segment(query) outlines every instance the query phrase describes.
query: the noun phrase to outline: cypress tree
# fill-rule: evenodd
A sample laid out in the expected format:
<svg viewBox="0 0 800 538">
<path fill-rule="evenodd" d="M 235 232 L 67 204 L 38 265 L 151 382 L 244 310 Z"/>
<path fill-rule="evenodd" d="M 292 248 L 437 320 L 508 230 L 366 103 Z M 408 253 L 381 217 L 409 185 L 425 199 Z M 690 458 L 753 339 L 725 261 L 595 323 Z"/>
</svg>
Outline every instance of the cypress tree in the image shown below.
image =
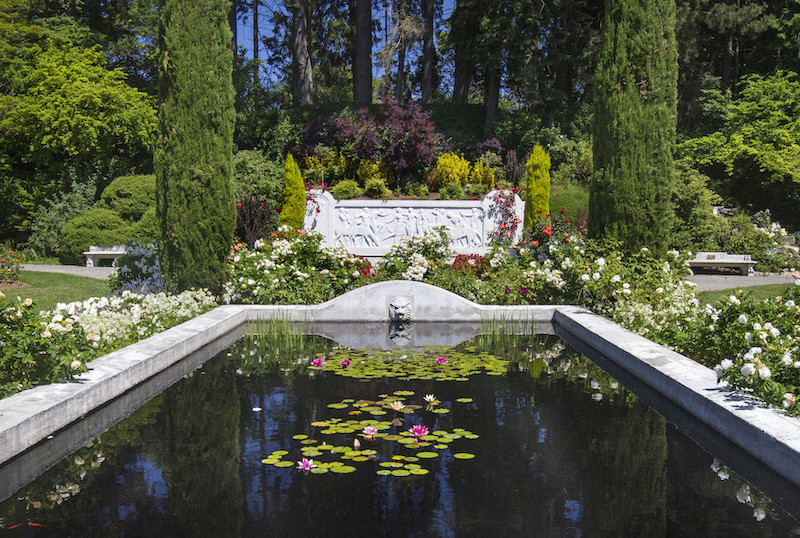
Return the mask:
<svg viewBox="0 0 800 538">
<path fill-rule="evenodd" d="M 603 40 L 599 57 L 595 83 L 593 144 L 594 160 L 594 177 L 590 192 L 589 232 L 594 237 L 611 236 L 621 241 L 628 249 L 633 250 L 646 246 L 663 251 L 672 220 L 671 192 L 674 172 L 673 155 L 676 125 L 677 81 L 677 51 L 675 37 L 675 0 L 605 0 Z"/>
<path fill-rule="evenodd" d="M 299 168 L 292 156 L 288 154 L 285 166 L 284 189 L 283 193 L 284 205 L 281 212 L 280 221 L 281 225 L 285 224 L 295 229 L 302 229 L 304 223 L 306 206 L 306 197 L 305 188 Z"/>
<path fill-rule="evenodd" d="M 550 182 L 550 173 L 551 159 L 542 146 L 536 144 L 526 164 L 527 175 L 526 188 L 526 198 L 524 222 L 524 229 L 529 230 L 539 221 L 544 221 L 549 214 Z"/>
<path fill-rule="evenodd" d="M 225 278 L 225 264 L 235 225 L 235 205 L 231 188 L 233 133 L 235 119 L 232 68 L 231 34 L 227 18 L 231 0 L 162 0 L 159 42 L 161 54 L 159 80 L 159 134 L 154 155 L 157 184 L 156 203 L 160 256 L 167 278 L 179 289 L 206 288 L 216 293 L 220 291 Z"/>
</svg>

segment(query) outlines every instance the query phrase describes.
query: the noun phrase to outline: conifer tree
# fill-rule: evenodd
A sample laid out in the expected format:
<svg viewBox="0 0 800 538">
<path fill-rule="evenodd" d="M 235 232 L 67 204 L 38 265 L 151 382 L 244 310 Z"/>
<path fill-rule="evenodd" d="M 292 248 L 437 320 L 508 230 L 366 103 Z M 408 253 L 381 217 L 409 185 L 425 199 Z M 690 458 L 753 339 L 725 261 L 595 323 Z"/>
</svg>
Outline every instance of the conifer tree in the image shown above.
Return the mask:
<svg viewBox="0 0 800 538">
<path fill-rule="evenodd" d="M 304 222 L 306 206 L 306 197 L 305 188 L 299 168 L 291 154 L 287 156 L 285 167 L 284 189 L 283 193 L 284 205 L 281 212 L 280 221 L 281 225 L 285 224 L 295 229 L 302 229 Z"/>
<path fill-rule="evenodd" d="M 526 164 L 526 197 L 524 223 L 524 229 L 531 229 L 536 222 L 544 220 L 549 213 L 550 183 L 550 173 L 551 159 L 542 146 L 536 144 Z"/>
<path fill-rule="evenodd" d="M 231 188 L 233 133 L 235 118 L 232 70 L 231 32 L 227 21 L 230 0 L 163 0 L 161 4 L 159 96 L 159 134 L 154 156 L 157 184 L 156 204 L 161 261 L 168 279 L 180 290 L 198 286 L 219 293 L 224 282 L 225 264 L 235 225 L 235 205 Z"/>
<path fill-rule="evenodd" d="M 593 141 L 594 177 L 590 193 L 589 233 L 594 237 L 611 236 L 621 241 L 628 249 L 633 250 L 646 246 L 659 250 L 664 248 L 672 219 L 671 193 L 674 172 L 673 153 L 676 126 L 677 78 L 677 53 L 675 37 L 675 0 L 606 0 L 605 7 L 603 37 L 596 75 Z"/>
</svg>

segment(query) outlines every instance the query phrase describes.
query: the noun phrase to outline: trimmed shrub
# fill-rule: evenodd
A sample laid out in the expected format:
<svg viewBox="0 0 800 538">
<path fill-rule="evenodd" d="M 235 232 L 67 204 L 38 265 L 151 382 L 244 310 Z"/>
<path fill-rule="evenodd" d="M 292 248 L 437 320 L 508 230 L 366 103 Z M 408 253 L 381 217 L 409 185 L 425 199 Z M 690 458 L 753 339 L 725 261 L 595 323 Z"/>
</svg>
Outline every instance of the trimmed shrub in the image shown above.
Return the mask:
<svg viewBox="0 0 800 538">
<path fill-rule="evenodd" d="M 406 185 L 405 190 L 406 193 L 417 198 L 428 198 L 429 191 L 426 185 L 422 183 L 417 182 L 413 182 Z"/>
<path fill-rule="evenodd" d="M 109 246 L 125 243 L 131 236 L 133 231 L 131 225 L 125 221 L 116 213 L 106 208 L 96 207 L 68 221 L 61 231 L 60 240 L 60 260 L 66 264 L 77 264 L 82 265 L 85 259 L 83 253 L 91 246 Z"/>
<path fill-rule="evenodd" d="M 463 199 L 463 191 L 462 187 L 460 183 L 454 181 L 450 181 L 443 186 L 439 191 L 439 193 L 442 199 Z"/>
<path fill-rule="evenodd" d="M 295 229 L 302 229 L 305 217 L 306 201 L 306 197 L 305 188 L 299 168 L 292 155 L 288 155 L 286 161 L 283 196 L 284 204 L 280 216 L 280 224 L 285 224 Z"/>
<path fill-rule="evenodd" d="M 459 155 L 454 153 L 445 153 L 437 158 L 435 169 L 429 180 L 429 188 L 434 191 L 441 189 L 446 183 L 453 182 L 460 184 L 464 184 L 469 180 L 470 174 L 470 165 L 468 161 Z"/>
<path fill-rule="evenodd" d="M 337 199 L 351 199 L 362 195 L 363 191 L 355 180 L 343 180 L 332 187 L 331 194 Z"/>
<path fill-rule="evenodd" d="M 550 213 L 549 205 L 550 199 L 550 157 L 540 145 L 535 145 L 526 166 L 527 170 L 526 206 L 525 206 L 524 229 L 530 229 L 542 216 Z"/>
<path fill-rule="evenodd" d="M 364 191 L 367 196 L 378 199 L 383 198 L 387 198 L 392 196 L 392 191 L 387 188 L 384 178 L 375 178 L 367 180 Z"/>
<path fill-rule="evenodd" d="M 133 233 L 133 237 L 140 242 L 145 243 L 150 243 L 155 241 L 157 231 L 156 212 L 155 206 L 152 206 L 143 214 L 141 219 L 134 225 Z"/>
<path fill-rule="evenodd" d="M 484 187 L 486 191 L 493 189 L 495 181 L 495 172 L 493 168 L 482 160 L 478 160 L 474 164 L 469 176 L 469 182 L 475 185 L 480 185 Z"/>
<path fill-rule="evenodd" d="M 101 206 L 111 210 L 127 221 L 138 221 L 149 208 L 154 207 L 155 201 L 155 175 L 135 175 L 133 176 L 122 176 L 115 179 L 103 191 L 101 197 Z"/>
</svg>

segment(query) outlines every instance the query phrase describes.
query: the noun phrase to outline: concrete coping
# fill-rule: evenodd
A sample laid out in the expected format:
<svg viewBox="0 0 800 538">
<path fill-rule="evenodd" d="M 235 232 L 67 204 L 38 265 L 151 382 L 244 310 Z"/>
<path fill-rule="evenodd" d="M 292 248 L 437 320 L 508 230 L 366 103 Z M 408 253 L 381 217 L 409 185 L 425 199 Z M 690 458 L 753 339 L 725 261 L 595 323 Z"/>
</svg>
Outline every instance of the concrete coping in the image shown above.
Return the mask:
<svg viewBox="0 0 800 538">
<path fill-rule="evenodd" d="M 410 300 L 412 323 L 430 323 L 469 324 L 517 322 L 558 334 L 569 344 L 590 356 L 595 353 L 669 400 L 800 488 L 800 420 L 788 417 L 779 410 L 767 408 L 738 394 L 720 389 L 713 371 L 583 308 L 571 306 L 491 306 L 479 305 L 442 289 L 416 282 L 390 281 L 359 288 L 320 305 L 260 306 L 225 305 L 156 335 L 92 361 L 88 371 L 73 381 L 42 386 L 0 400 L 0 466 L 46 438 L 200 349 L 241 328 L 245 323 L 271 319 L 303 322 L 322 326 L 366 321 L 388 325 L 388 302 L 399 295 Z M 328 336 L 337 336 L 333 329 Z"/>
</svg>

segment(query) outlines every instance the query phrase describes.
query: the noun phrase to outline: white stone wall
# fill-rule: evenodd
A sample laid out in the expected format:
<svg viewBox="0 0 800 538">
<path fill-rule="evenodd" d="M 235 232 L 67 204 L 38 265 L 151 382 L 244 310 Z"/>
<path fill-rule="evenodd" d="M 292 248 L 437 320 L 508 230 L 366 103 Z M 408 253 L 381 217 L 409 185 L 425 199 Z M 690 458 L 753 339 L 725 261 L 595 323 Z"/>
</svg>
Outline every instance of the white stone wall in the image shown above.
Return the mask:
<svg viewBox="0 0 800 538">
<path fill-rule="evenodd" d="M 325 238 L 324 244 L 330 247 L 344 247 L 355 254 L 365 256 L 382 256 L 389 252 L 390 248 L 404 237 L 421 235 L 428 229 L 444 225 L 448 230 L 451 240 L 451 246 L 455 252 L 484 254 L 491 249 L 490 242 L 491 233 L 498 229 L 503 215 L 495 209 L 492 192 L 482 200 L 336 200 L 329 192 L 314 190 L 311 194 L 314 200 L 307 203 L 304 230 L 321 232 Z M 525 203 L 515 194 L 515 210 L 520 221 L 514 242 L 520 241 Z"/>
</svg>

